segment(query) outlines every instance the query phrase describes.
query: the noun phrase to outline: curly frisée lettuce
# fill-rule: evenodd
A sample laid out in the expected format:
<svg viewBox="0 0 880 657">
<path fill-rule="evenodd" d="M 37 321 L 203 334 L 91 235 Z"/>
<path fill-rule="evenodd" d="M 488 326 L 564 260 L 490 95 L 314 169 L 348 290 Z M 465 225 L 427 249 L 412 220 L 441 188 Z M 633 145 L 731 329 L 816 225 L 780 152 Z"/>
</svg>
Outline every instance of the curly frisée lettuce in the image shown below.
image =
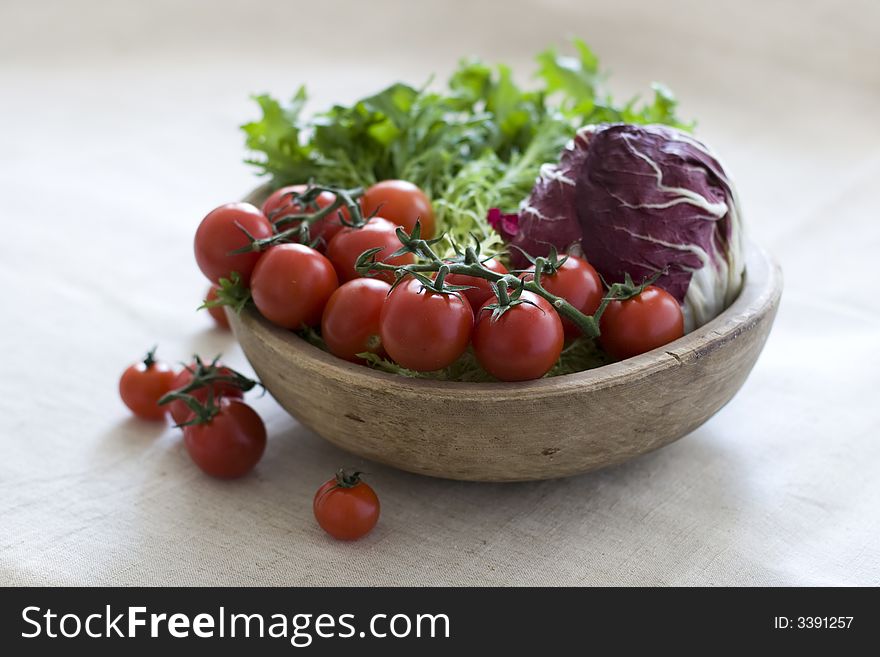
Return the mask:
<svg viewBox="0 0 880 657">
<path fill-rule="evenodd" d="M 399 82 L 349 105 L 337 105 L 308 117 L 303 115 L 308 96 L 302 86 L 286 104 L 268 95 L 255 96 L 263 116 L 242 126 L 251 155 L 246 161 L 270 179 L 272 188 L 314 180 L 323 185 L 349 188 L 369 185 L 385 179 L 404 179 L 417 185 L 432 198 L 438 233 L 444 232 L 458 245 L 476 237 L 484 254 L 502 253 L 507 249 L 500 234 L 491 227 L 486 217 L 493 208 L 513 213 L 531 192 L 543 164 L 558 161 L 559 153 L 581 125 L 600 123 L 666 124 L 688 131 L 691 127 L 676 116 L 676 100 L 667 88 L 654 84 L 651 99 L 633 98 L 623 103 L 615 102 L 608 92 L 596 57 L 583 41 L 574 41 L 574 55 L 562 55 L 551 48 L 539 54 L 533 84 L 526 89 L 515 82 L 509 66 L 490 66 L 475 59 L 463 60 L 444 85 L 427 84 L 419 88 Z M 601 366 L 606 360 L 591 340 L 580 339 L 568 346 L 550 376 Z M 465 381 L 491 380 L 468 353 L 447 370 L 429 374 L 434 378 Z M 373 357 L 369 362 L 373 368 L 417 377 L 389 361 Z M 306 339 L 321 347 L 320 336 L 310 331 Z"/>
</svg>

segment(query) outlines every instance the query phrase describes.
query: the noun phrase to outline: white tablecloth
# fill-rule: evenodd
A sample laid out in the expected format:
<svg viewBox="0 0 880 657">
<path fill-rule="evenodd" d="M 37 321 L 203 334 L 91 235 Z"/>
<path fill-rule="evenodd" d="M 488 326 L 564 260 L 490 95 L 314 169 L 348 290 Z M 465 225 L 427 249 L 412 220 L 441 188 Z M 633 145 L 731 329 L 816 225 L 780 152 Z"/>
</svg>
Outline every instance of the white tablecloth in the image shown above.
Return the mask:
<svg viewBox="0 0 880 657">
<path fill-rule="evenodd" d="M 0 148 L 2 327 L 0 394 L 0 584 L 880 584 L 880 348 L 878 182 L 880 178 L 880 11 L 874 2 L 587 2 L 583 0 L 398 2 L 41 2 L 5 0 L 0 7 Z M 190 254 L 193 229 L 207 209 L 241 195 L 257 182 L 244 164 L 238 124 L 257 115 L 247 94 L 267 90 L 284 96 L 306 81 L 318 105 L 356 97 L 400 78 L 420 83 L 433 71 L 444 75 L 467 52 L 509 62 L 524 77 L 533 52 L 574 35 L 586 37 L 613 73 L 613 88 L 623 96 L 661 78 L 680 94 L 684 116 L 699 117 L 698 133 L 721 153 L 739 185 L 751 235 L 780 259 L 787 279 L 782 307 L 765 351 L 740 395 L 702 428 L 668 448 L 612 469 L 566 480 L 510 485 L 456 483 L 404 474 L 345 454 L 301 428 L 267 396 L 254 402 L 271 432 L 266 456 L 252 476 L 231 483 L 211 480 L 193 466 L 181 444 L 179 431 L 130 419 L 115 390 L 121 369 L 156 342 L 171 361 L 222 351 L 233 365 L 248 368 L 235 342 L 194 311 L 205 286 Z M 384 505 L 380 523 L 369 537 L 355 544 L 336 543 L 318 528 L 311 515 L 312 492 L 342 464 L 365 468 Z"/>
</svg>

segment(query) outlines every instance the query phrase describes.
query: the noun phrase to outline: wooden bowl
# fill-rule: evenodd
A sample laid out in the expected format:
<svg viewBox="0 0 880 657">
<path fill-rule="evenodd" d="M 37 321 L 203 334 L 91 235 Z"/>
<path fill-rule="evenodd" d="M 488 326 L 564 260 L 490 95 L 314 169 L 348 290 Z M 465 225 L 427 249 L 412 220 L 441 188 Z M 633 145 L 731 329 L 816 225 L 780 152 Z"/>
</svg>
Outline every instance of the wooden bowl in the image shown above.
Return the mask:
<svg viewBox="0 0 880 657">
<path fill-rule="evenodd" d="M 230 312 L 232 328 L 244 352 L 267 389 L 288 412 L 314 432 L 338 446 L 357 455 L 415 473 L 453 479 L 480 481 L 524 481 L 570 476 L 618 463 L 671 443 L 700 426 L 731 399 L 743 383 L 757 359 L 770 331 L 782 290 L 781 270 L 764 251 L 750 244 L 747 254 L 745 286 L 736 301 L 716 319 L 673 343 L 637 357 L 589 371 L 521 383 L 458 383 L 406 378 L 342 361 L 263 319 L 255 309 L 246 309 L 239 317 Z"/>
</svg>

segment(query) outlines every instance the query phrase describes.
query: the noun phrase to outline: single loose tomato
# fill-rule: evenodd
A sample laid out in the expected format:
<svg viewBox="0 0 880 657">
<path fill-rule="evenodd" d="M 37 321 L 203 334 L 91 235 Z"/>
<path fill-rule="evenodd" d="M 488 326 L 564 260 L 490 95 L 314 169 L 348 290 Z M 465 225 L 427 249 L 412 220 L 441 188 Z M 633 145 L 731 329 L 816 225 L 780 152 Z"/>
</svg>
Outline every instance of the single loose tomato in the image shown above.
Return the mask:
<svg viewBox="0 0 880 657">
<path fill-rule="evenodd" d="M 421 225 L 421 237 L 428 240 L 434 236 L 435 228 L 435 221 L 433 209 L 430 201 L 426 194 L 418 187 L 412 183 L 401 180 L 385 180 L 370 187 L 366 190 L 363 199 L 363 204 L 365 216 L 369 216 L 375 212 L 380 216 L 403 228 L 410 234 L 418 220 Z"/>
<path fill-rule="evenodd" d="M 121 376 L 119 384 L 119 393 L 126 406 L 138 417 L 149 420 L 160 420 L 165 417 L 166 409 L 158 404 L 158 400 L 172 389 L 175 373 L 171 367 L 165 363 L 155 360 L 155 348 L 146 355 L 142 362 L 129 366 Z"/>
<path fill-rule="evenodd" d="M 223 306 L 208 306 L 207 311 L 219 328 L 226 330 L 230 330 L 230 325 Z M 205 303 L 216 301 L 217 297 L 218 286 L 213 284 L 209 288 L 206 295 Z"/>
<path fill-rule="evenodd" d="M 370 278 L 360 278 L 348 282 L 339 287 L 332 295 L 325 306 L 321 326 L 321 334 L 330 352 L 340 358 L 354 362 L 362 362 L 357 353 L 371 352 L 384 357 L 385 353 L 380 336 L 380 313 L 391 287 L 387 282 Z"/>
<path fill-rule="evenodd" d="M 681 307 L 673 296 L 661 288 L 649 284 L 638 296 L 622 301 L 612 301 L 606 308 L 600 318 L 600 344 L 605 351 L 617 359 L 624 359 L 641 354 L 680 338 L 684 333 L 684 322 Z"/>
<path fill-rule="evenodd" d="M 314 515 L 320 526 L 329 534 L 339 540 L 356 540 L 370 532 L 376 524 L 380 513 L 379 499 L 372 488 L 361 480 L 358 472 L 348 474 L 341 469 L 334 478 L 327 481 L 317 490 L 313 502 Z"/>
<path fill-rule="evenodd" d="M 300 184 L 280 188 L 274 192 L 267 198 L 262 207 L 262 211 L 267 218 L 274 223 L 286 215 L 312 213 L 315 209 L 307 208 L 293 201 L 293 193 L 300 194 L 306 191 L 307 185 Z M 320 240 L 325 247 L 336 233 L 343 228 L 338 212 L 342 212 L 344 219 L 350 222 L 350 215 L 348 209 L 341 206 L 339 209 L 317 221 L 310 226 L 310 239 L 315 240 Z M 336 200 L 335 195 L 329 192 L 321 192 L 314 201 L 320 210 L 330 205 Z M 294 226 L 294 224 L 284 225 L 284 229 Z"/>
<path fill-rule="evenodd" d="M 218 408 L 216 414 L 203 423 L 192 424 L 184 427 L 184 444 L 193 461 L 207 474 L 220 478 L 237 478 L 249 472 L 259 461 L 265 449 L 267 434 L 265 426 L 258 414 L 248 405 L 237 399 L 222 398 L 215 402 Z"/>
<path fill-rule="evenodd" d="M 541 279 L 541 284 L 549 293 L 563 298 L 583 314 L 592 315 L 599 306 L 604 295 L 604 290 L 601 279 L 595 269 L 585 259 L 575 256 L 569 256 L 557 269 L 556 273 L 552 275 L 542 274 Z M 571 338 L 579 336 L 582 331 L 568 318 L 561 317 L 566 337 Z M 527 280 L 534 278 L 527 273 L 523 276 Z M 528 270 L 534 273 L 534 265 Z"/>
<path fill-rule="evenodd" d="M 461 292 L 466 296 L 475 314 L 487 300 L 495 298 L 491 283 L 487 280 L 482 278 L 460 274 L 449 274 L 445 280 L 449 285 L 471 286 L 471 288 Z M 508 274 L 507 268 L 494 258 L 482 263 L 484 267 L 498 274 Z"/>
<path fill-rule="evenodd" d="M 222 278 L 230 278 L 232 272 L 237 272 L 246 286 L 249 282 L 251 274 L 261 255 L 258 251 L 231 255 L 230 252 L 248 245 L 250 241 L 245 231 L 255 238 L 262 239 L 270 237 L 273 233 L 273 227 L 267 218 L 253 205 L 246 203 L 233 203 L 220 206 L 212 211 L 202 220 L 195 234 L 194 248 L 197 264 L 204 275 L 215 284 Z"/>
<path fill-rule="evenodd" d="M 251 292 L 256 308 L 270 321 L 285 328 L 296 329 L 304 325 L 315 326 L 319 324 L 326 302 L 338 286 L 337 275 L 331 262 L 316 250 L 301 244 L 282 244 L 268 248 L 254 270 L 251 283 Z"/>
<path fill-rule="evenodd" d="M 467 348 L 474 322 L 473 312 L 467 299 L 450 293 L 439 293 L 423 287 L 422 283 L 414 278 L 400 283 L 387 297 L 380 313 L 380 333 L 383 345 L 388 355 L 401 366 L 418 371 L 431 371 L 441 369 L 453 363 Z"/>
<path fill-rule="evenodd" d="M 242 399 L 244 395 L 242 389 L 230 382 L 214 382 L 203 387 L 198 388 L 186 393 L 192 396 L 200 403 L 205 404 L 212 395 L 216 399 L 222 397 L 232 399 Z M 176 399 L 167 404 L 168 410 L 175 424 L 179 426 L 193 417 L 193 410 L 182 400 Z M 170 391 L 182 390 L 193 381 L 193 372 L 197 370 L 197 363 L 191 363 L 177 374 L 173 379 Z M 235 372 L 219 364 L 216 368 L 216 375 L 233 377 Z"/>
<path fill-rule="evenodd" d="M 493 318 L 492 310 L 485 307 L 479 311 L 472 339 L 475 356 L 485 370 L 502 381 L 520 381 L 540 378 L 550 370 L 559 359 L 564 343 L 564 332 L 560 318 L 550 303 L 538 295 L 524 290 L 520 298 L 528 303 L 519 303 L 509 308 L 499 318 Z"/>
<path fill-rule="evenodd" d="M 375 217 L 359 228 L 347 227 L 338 232 L 328 245 L 327 256 L 335 268 L 341 282 L 352 280 L 360 276 L 355 269 L 355 264 L 362 253 L 373 248 L 383 248 L 376 256 L 376 260 L 395 265 L 410 264 L 414 262 L 413 254 L 408 253 L 392 258 L 387 257 L 400 248 L 401 244 L 396 234 L 396 225 L 383 218 Z M 382 272 L 374 277 L 393 283 L 394 277 L 392 272 Z"/>
</svg>

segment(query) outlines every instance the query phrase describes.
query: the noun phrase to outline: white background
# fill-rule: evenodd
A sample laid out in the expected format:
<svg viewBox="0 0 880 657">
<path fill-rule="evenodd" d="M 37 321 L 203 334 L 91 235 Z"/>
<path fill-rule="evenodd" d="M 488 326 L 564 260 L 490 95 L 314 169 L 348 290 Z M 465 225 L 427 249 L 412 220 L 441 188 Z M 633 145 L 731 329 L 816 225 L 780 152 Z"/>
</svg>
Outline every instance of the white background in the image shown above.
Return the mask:
<svg viewBox="0 0 880 657">
<path fill-rule="evenodd" d="M 0 8 L 0 267 L 3 348 L 0 361 L 0 584 L 880 584 L 880 393 L 880 303 L 876 289 L 880 240 L 877 194 L 880 173 L 880 11 L 876 2 L 598 2 L 580 0 L 400 2 L 45 2 L 3 0 Z M 234 365 L 248 368 L 234 342 L 194 310 L 206 286 L 191 257 L 191 238 L 197 222 L 211 207 L 239 197 L 257 182 L 246 165 L 238 124 L 257 116 L 248 94 L 267 90 L 285 97 L 304 81 L 319 108 L 334 100 L 347 101 L 399 79 L 420 83 L 433 71 L 443 76 L 466 53 L 509 63 L 526 80 L 534 52 L 582 35 L 600 55 L 622 97 L 661 79 L 679 93 L 683 116 L 699 118 L 698 135 L 720 152 L 738 183 L 751 235 L 782 262 L 787 285 L 774 331 L 749 381 L 732 403 L 694 434 L 665 449 L 614 469 L 561 481 L 508 485 L 466 484 L 427 479 L 356 460 L 301 428 L 267 396 L 254 402 L 270 428 L 270 446 L 255 474 L 237 482 L 217 482 L 202 475 L 189 461 L 176 430 L 132 420 L 116 396 L 120 371 L 155 342 L 170 361 L 222 351 Z M 338 544 L 323 534 L 311 517 L 311 494 L 341 464 L 366 469 L 384 504 L 380 525 L 357 544 Z"/>
</svg>

